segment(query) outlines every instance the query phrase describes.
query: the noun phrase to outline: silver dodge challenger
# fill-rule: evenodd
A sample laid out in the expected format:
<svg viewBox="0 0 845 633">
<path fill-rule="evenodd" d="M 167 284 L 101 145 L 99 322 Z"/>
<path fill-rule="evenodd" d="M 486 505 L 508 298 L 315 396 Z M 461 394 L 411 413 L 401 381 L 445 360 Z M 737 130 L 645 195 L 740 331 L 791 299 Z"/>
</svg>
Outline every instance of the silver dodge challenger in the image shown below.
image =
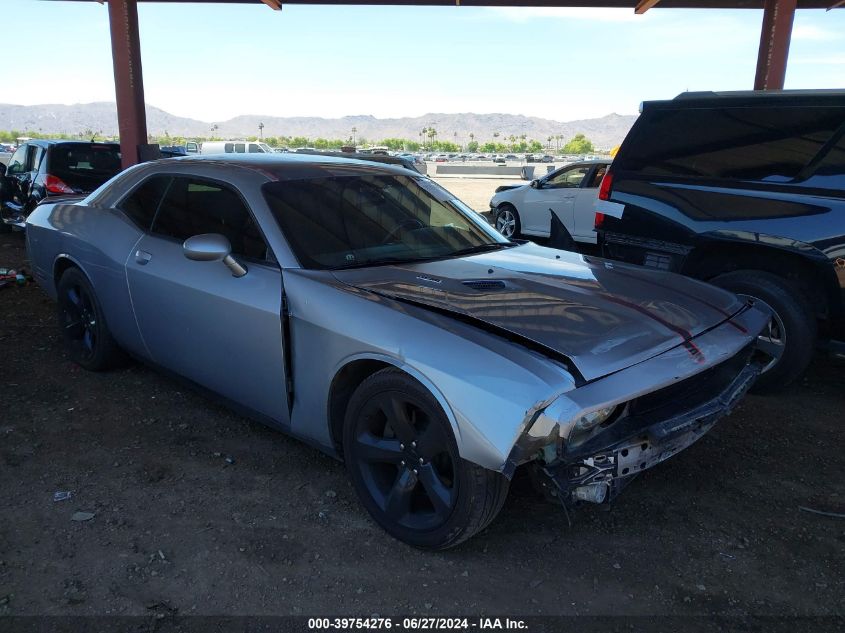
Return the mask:
<svg viewBox="0 0 845 633">
<path fill-rule="evenodd" d="M 456 545 L 486 527 L 499 512 L 516 468 L 525 466 L 554 500 L 568 509 L 587 503 L 609 503 L 634 476 L 691 445 L 731 410 L 756 379 L 763 361 L 754 344 L 770 315 L 726 291 L 670 273 L 619 264 L 502 237 L 483 218 L 431 180 L 398 167 L 309 155 L 229 155 L 160 160 L 129 168 L 83 200 L 39 206 L 27 219 L 27 246 L 36 280 L 58 303 L 58 321 L 70 357 L 87 370 L 106 370 L 128 355 L 218 395 L 243 412 L 344 460 L 361 504 L 390 535 L 420 548 L 441 549 Z"/>
</svg>

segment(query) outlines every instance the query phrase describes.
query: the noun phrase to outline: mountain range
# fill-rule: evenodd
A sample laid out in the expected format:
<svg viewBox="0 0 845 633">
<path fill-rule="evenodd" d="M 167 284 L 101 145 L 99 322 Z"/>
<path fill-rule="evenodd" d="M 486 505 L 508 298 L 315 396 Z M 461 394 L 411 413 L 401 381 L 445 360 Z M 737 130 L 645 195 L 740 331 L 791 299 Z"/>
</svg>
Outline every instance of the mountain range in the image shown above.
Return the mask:
<svg viewBox="0 0 845 633">
<path fill-rule="evenodd" d="M 240 138 L 259 135 L 259 123 L 264 123 L 263 136 L 300 136 L 308 138 L 346 139 L 351 136 L 354 126 L 356 138 L 377 141 L 388 138 L 419 139 L 422 129 L 433 127 L 437 132 L 437 140 L 453 140 L 463 144 L 470 140 L 470 133 L 481 143 L 493 140 L 493 133 L 499 133 L 499 142 L 512 136 L 538 140 L 545 145 L 548 137 L 563 136 L 564 142 L 581 132 L 598 148 L 610 148 L 621 142 L 636 119 L 635 115 L 611 114 L 597 118 L 564 122 L 530 116 L 494 113 L 485 114 L 467 113 L 431 113 L 416 117 L 378 119 L 370 115 L 347 116 L 338 118 L 300 117 L 282 117 L 258 115 L 241 115 L 225 121 L 211 122 L 176 116 L 153 106 L 146 105 L 148 134 L 187 137 L 203 137 Z M 38 132 L 73 136 L 90 130 L 106 136 L 117 136 L 116 106 L 112 101 L 66 105 L 57 104 L 29 105 L 0 104 L 0 129 Z"/>
</svg>

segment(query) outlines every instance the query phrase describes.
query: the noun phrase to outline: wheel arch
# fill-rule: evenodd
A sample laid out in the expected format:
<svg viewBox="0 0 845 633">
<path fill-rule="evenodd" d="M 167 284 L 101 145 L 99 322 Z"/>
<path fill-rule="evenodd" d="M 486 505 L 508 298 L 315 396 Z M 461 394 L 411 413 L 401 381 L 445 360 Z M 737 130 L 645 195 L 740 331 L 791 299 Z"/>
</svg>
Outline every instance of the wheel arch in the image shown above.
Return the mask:
<svg viewBox="0 0 845 633">
<path fill-rule="evenodd" d="M 824 265 L 827 258 L 810 245 L 803 245 L 804 251 L 789 250 L 767 244 L 713 240 L 693 249 L 685 259 L 680 272 L 685 275 L 707 281 L 723 274 L 739 270 L 756 270 L 770 273 L 797 284 L 803 291 L 818 318 L 826 319 L 838 310 L 835 294 L 836 280 L 827 278 L 835 273 Z"/>
<path fill-rule="evenodd" d="M 498 202 L 494 208 L 498 211 L 507 206 L 511 208 L 518 213 L 519 213 L 515 203 L 512 200 L 506 199 Z"/>
<path fill-rule="evenodd" d="M 85 271 L 83 267 L 79 261 L 71 255 L 64 253 L 57 255 L 53 263 L 52 274 L 53 289 L 58 290 L 58 284 L 63 274 L 70 268 L 76 268 L 91 282 L 90 276 Z"/>
<path fill-rule="evenodd" d="M 431 393 L 440 405 L 450 424 L 460 453 L 462 453 L 460 432 L 454 412 L 442 392 L 419 370 L 393 357 L 375 354 L 360 354 L 343 360 L 336 368 L 328 391 L 327 412 L 331 442 L 338 456 L 343 457 L 342 437 L 345 414 L 349 401 L 357 387 L 370 376 L 383 369 L 395 368 L 410 376 Z"/>
</svg>

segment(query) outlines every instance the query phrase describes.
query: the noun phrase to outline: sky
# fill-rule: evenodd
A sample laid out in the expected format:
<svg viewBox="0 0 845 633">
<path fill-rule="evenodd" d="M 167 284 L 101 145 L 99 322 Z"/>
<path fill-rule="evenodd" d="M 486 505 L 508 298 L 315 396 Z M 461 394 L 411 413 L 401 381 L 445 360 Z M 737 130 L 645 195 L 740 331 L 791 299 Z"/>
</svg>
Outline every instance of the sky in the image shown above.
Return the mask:
<svg viewBox="0 0 845 633">
<path fill-rule="evenodd" d="M 449 7 L 342 7 L 285 5 L 281 12 L 259 5 L 147 4 L 138 4 L 146 102 L 174 114 L 215 123 L 241 114 L 332 117 L 367 114 L 382 118 L 461 112 L 522 114 L 564 121 L 637 112 L 640 101 L 672 97 L 686 90 L 739 90 L 752 88 L 763 12 L 758 10 L 722 10 L 654 9 L 638 17 L 631 10 Z M 6 25 L 38 25 L 36 30 L 13 28 L 22 44 L 20 62 L 0 64 L 0 102 L 20 104 L 77 103 L 115 100 L 107 7 L 94 2 L 42 2 L 30 0 L 0 0 Z M 845 88 L 845 11 L 799 10 L 796 15 L 785 88 Z M 5 50 L 17 49 L 13 38 Z"/>
</svg>

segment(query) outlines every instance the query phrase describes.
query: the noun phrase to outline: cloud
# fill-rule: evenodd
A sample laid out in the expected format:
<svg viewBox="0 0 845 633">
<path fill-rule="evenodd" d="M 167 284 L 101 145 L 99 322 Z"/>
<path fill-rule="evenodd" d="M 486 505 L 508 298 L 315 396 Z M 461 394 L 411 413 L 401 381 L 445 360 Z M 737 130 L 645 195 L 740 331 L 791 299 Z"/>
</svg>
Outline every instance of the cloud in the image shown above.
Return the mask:
<svg viewBox="0 0 845 633">
<path fill-rule="evenodd" d="M 562 19 L 567 20 L 578 19 L 608 22 L 626 22 L 642 18 L 629 9 L 597 8 L 553 8 L 531 7 L 492 7 L 487 9 L 509 21 L 518 22 L 525 22 L 535 19 Z"/>
<path fill-rule="evenodd" d="M 805 25 L 795 25 L 792 31 L 792 37 L 794 40 L 817 41 L 827 41 L 837 39 L 837 34 L 833 32 L 816 26 L 803 24 Z"/>
</svg>

